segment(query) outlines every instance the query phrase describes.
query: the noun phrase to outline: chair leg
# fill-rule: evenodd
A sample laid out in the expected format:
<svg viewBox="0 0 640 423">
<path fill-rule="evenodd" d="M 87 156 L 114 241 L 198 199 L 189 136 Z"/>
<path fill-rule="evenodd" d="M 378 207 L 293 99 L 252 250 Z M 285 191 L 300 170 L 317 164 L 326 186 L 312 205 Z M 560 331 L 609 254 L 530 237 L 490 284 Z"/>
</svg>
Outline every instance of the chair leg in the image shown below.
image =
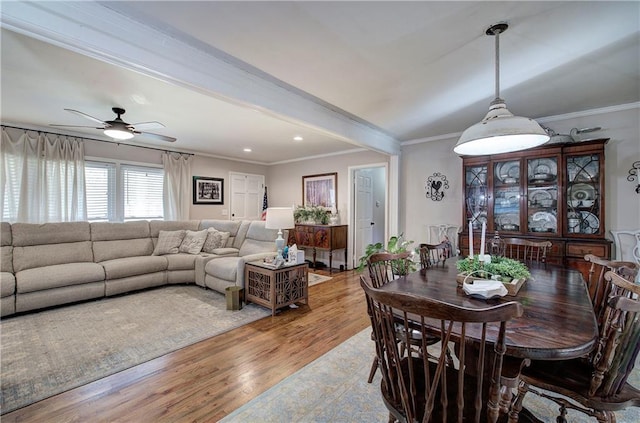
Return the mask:
<svg viewBox="0 0 640 423">
<path fill-rule="evenodd" d="M 376 372 L 378 368 L 378 360 L 377 356 L 375 356 L 372 364 L 368 380 L 368 383 L 372 383 L 373 380 Z"/>
<path fill-rule="evenodd" d="M 616 423 L 616 417 L 614 413 L 610 411 L 597 411 L 596 414 L 596 418 L 599 423 Z"/>
<path fill-rule="evenodd" d="M 524 382 L 520 382 L 518 389 L 518 393 L 511 407 L 511 410 L 509 414 L 509 418 L 508 423 L 517 423 L 519 419 L 519 414 L 522 409 L 522 404 L 524 397 L 528 391 L 528 385 Z"/>
<path fill-rule="evenodd" d="M 556 422 L 559 423 L 567 423 L 566 417 L 567 413 L 567 410 L 565 406 L 564 405 L 560 407 L 560 415 L 557 417 Z"/>
</svg>

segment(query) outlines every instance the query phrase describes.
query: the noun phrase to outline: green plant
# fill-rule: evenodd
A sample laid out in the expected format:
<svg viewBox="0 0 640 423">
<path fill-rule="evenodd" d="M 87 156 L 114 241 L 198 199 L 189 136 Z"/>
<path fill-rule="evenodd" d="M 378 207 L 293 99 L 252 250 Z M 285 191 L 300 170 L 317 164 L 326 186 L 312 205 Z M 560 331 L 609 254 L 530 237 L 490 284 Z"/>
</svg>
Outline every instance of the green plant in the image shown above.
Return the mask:
<svg viewBox="0 0 640 423">
<path fill-rule="evenodd" d="M 414 242 L 403 239 L 403 233 L 398 236 L 391 236 L 385 249 L 382 243 L 368 244 L 365 249 L 365 256 L 360 257 L 358 266 L 356 270 L 359 272 L 363 271 L 367 264 L 368 259 L 375 253 L 384 252 L 395 254 L 409 251 L 408 247 Z M 407 274 L 417 269 L 416 264 L 410 260 L 394 260 L 392 263 L 392 268 L 395 274 Z"/>
<path fill-rule="evenodd" d="M 529 269 L 522 263 L 516 260 L 498 256 L 491 257 L 491 263 L 481 263 L 476 255 L 473 259 L 467 257 L 467 258 L 457 261 L 456 265 L 458 270 L 462 273 L 468 273 L 478 271 L 481 276 L 483 271 L 491 275 L 499 275 L 504 283 L 514 279 L 525 279 L 531 276 L 530 275 Z"/>
<path fill-rule="evenodd" d="M 330 212 L 324 208 L 317 206 L 298 206 L 294 211 L 294 218 L 297 223 L 303 223 L 306 221 L 312 221 L 319 224 L 329 224 Z"/>
</svg>

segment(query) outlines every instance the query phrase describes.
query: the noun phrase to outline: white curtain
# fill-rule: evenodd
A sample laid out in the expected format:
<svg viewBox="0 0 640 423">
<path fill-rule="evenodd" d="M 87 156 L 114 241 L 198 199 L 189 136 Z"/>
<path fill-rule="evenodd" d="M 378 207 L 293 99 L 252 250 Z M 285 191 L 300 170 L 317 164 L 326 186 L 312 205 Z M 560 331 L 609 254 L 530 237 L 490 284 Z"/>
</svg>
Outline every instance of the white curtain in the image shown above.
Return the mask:
<svg viewBox="0 0 640 423">
<path fill-rule="evenodd" d="M 162 157 L 164 169 L 164 179 L 163 194 L 164 216 L 164 220 L 189 220 L 189 209 L 191 202 L 191 167 L 193 156 L 187 156 L 179 154 L 163 153 Z"/>
<path fill-rule="evenodd" d="M 84 167 L 84 145 L 82 141 L 68 138 L 64 136 L 39 134 L 34 137 L 24 132 L 12 139 L 6 128 L 2 127 L 2 145 L 0 149 L 0 164 L 2 168 L 0 179 L 0 199 L 2 206 L 2 213 L 0 217 L 1 221 L 37 223 L 86 220 L 85 178 Z"/>
</svg>

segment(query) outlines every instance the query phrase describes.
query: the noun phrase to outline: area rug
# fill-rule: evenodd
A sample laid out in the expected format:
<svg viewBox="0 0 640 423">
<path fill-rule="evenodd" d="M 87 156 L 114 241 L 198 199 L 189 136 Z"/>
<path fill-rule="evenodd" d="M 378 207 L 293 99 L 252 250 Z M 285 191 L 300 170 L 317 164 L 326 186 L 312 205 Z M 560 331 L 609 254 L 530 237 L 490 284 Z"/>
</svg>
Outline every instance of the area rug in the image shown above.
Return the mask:
<svg viewBox="0 0 640 423">
<path fill-rule="evenodd" d="M 380 393 L 380 372 L 377 372 L 373 383 L 368 384 L 367 380 L 374 352 L 374 345 L 371 339 L 371 329 L 365 329 L 246 404 L 225 417 L 221 422 L 229 423 L 244 422 L 283 422 L 283 416 L 287 416 L 287 421 L 306 422 L 387 422 L 388 412 L 382 401 Z M 525 398 L 523 405 L 544 422 L 554 422 L 558 413 L 558 405 L 529 393 Z M 616 412 L 617 421 L 623 423 L 640 422 L 640 408 L 632 407 L 622 412 Z M 566 418 L 571 422 L 593 422 L 596 420 L 570 409 Z M 638 362 L 628 381 L 635 386 L 640 388 L 640 370 Z"/>
<path fill-rule="evenodd" d="M 313 273 L 308 273 L 309 286 L 317 285 L 317 284 L 325 282 L 332 279 L 332 277 L 317 274 Z"/>
<path fill-rule="evenodd" d="M 0 380 L 1 390 L 0 407 L 2 414 L 115 373 L 213 336 L 270 315 L 270 310 L 250 303 L 238 311 L 227 311 L 225 296 L 213 291 L 191 285 L 187 286 L 171 286 L 73 305 L 7 318 L 0 321 Z"/>
</svg>

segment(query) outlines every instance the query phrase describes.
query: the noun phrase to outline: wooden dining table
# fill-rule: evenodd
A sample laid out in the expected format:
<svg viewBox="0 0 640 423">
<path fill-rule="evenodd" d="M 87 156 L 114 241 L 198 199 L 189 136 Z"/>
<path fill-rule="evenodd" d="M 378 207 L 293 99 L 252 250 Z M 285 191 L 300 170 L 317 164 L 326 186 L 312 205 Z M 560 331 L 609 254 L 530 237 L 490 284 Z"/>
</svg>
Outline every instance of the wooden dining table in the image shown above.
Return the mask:
<svg viewBox="0 0 640 423">
<path fill-rule="evenodd" d="M 457 271 L 455 258 L 447 260 L 443 266 L 429 268 L 424 272 L 416 271 L 386 284 L 380 289 L 384 290 L 410 293 L 473 309 L 480 309 L 503 302 L 516 301 L 522 304 L 524 311 L 523 316 L 511 320 L 507 325 L 506 344 L 506 354 L 511 357 L 540 360 L 562 360 L 584 356 L 594 348 L 598 334 L 598 327 L 584 279 L 579 271 L 564 267 L 546 264 L 528 264 L 531 275 L 515 296 L 505 296 L 499 299 L 487 300 L 473 298 L 467 295 L 456 281 Z"/>
</svg>

